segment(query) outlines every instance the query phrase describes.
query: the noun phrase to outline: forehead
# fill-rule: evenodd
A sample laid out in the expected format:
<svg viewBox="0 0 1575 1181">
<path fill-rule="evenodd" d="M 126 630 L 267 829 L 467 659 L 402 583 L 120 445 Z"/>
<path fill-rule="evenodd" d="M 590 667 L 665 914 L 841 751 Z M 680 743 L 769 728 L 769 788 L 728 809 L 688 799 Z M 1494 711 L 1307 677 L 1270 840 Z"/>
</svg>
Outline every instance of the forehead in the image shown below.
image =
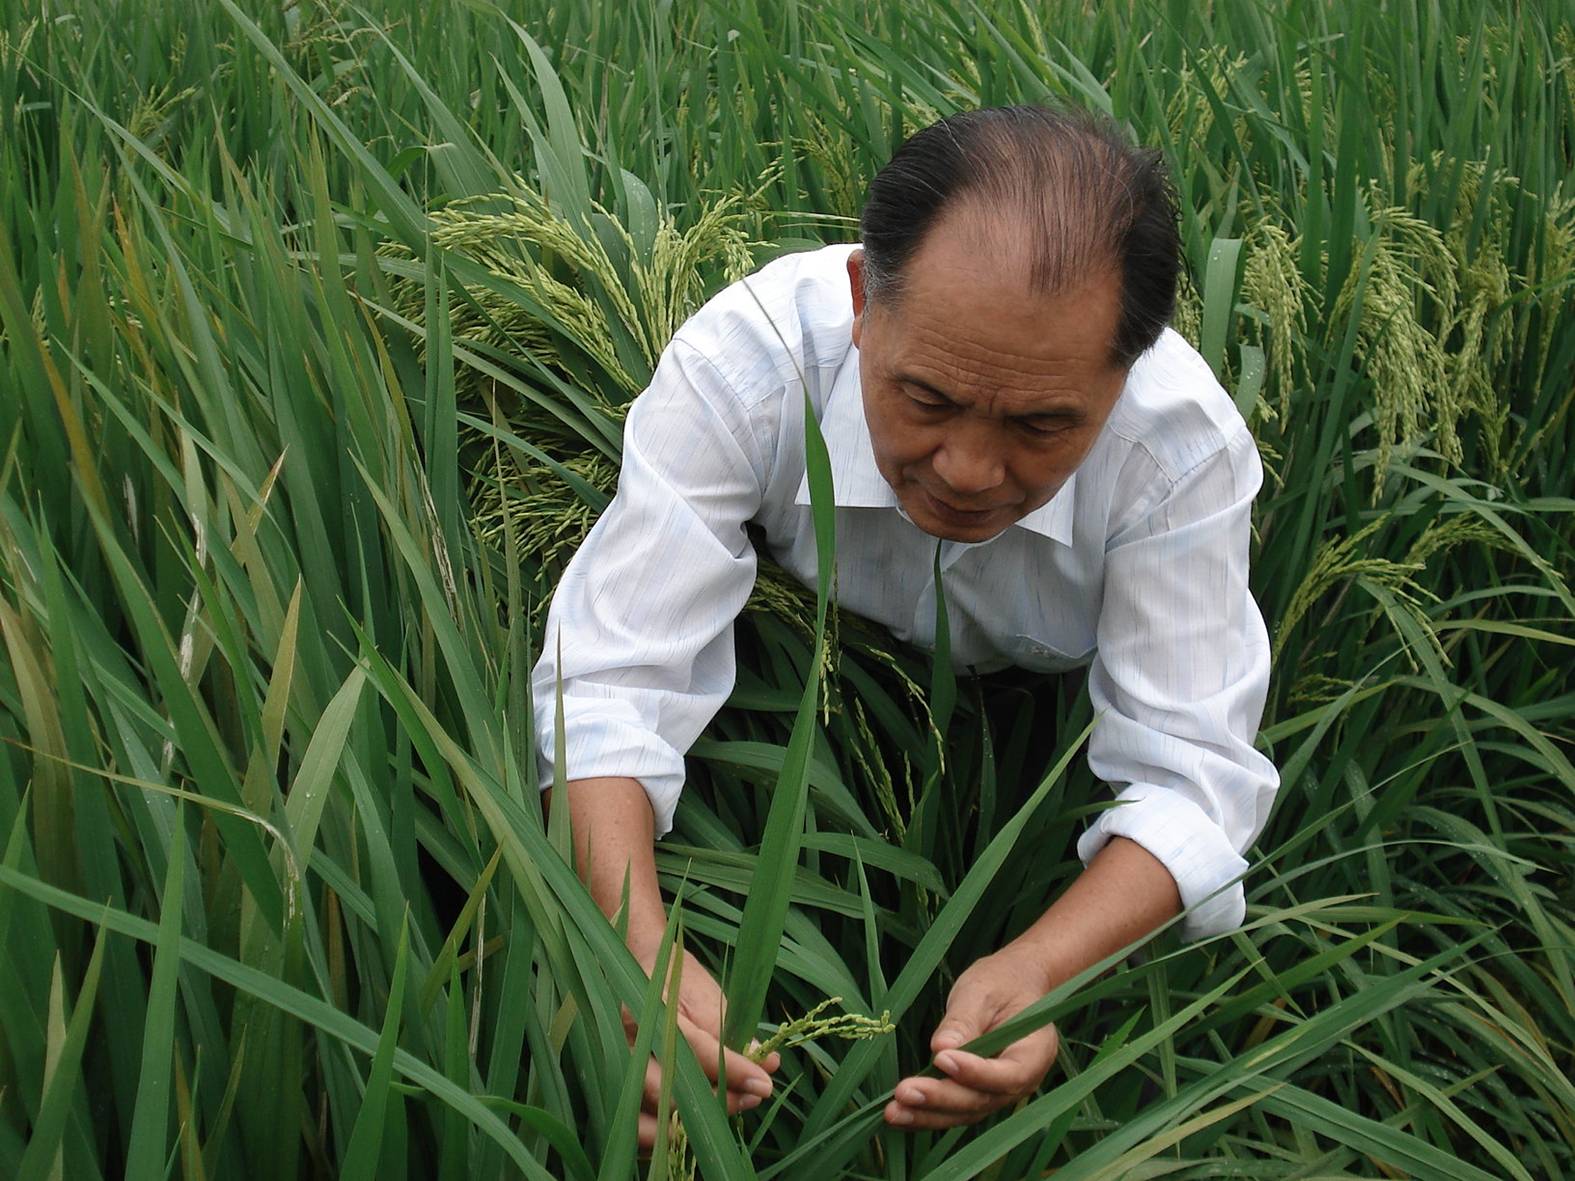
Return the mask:
<svg viewBox="0 0 1575 1181">
<path fill-rule="evenodd" d="M 905 267 L 900 298 L 878 312 L 881 321 L 876 359 L 893 378 L 918 377 L 954 397 L 969 400 L 979 397 L 1029 403 L 1041 397 L 1074 398 L 1097 378 L 1108 380 L 1113 369 L 1112 344 L 1119 313 L 1119 281 L 1113 269 L 1099 270 L 1050 295 L 1034 291 L 1029 280 L 1029 261 L 1016 232 L 971 219 L 954 219 L 937 224 Z"/>
</svg>

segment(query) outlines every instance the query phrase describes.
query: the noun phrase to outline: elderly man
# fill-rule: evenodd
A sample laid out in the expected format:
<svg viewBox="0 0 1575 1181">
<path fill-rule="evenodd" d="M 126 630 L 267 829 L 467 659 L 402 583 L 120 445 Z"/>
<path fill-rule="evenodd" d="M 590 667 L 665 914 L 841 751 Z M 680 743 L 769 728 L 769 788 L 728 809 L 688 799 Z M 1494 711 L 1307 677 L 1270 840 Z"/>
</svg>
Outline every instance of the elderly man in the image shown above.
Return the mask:
<svg viewBox="0 0 1575 1181">
<path fill-rule="evenodd" d="M 629 878 L 629 946 L 649 970 L 665 921 L 651 842 L 668 831 L 683 781 L 683 754 L 731 692 L 735 674 L 732 627 L 755 577 L 751 523 L 779 563 L 813 586 L 816 562 L 803 444 L 805 393 L 829 447 L 835 488 L 838 602 L 922 646 L 933 643 L 936 547 L 944 577 L 953 660 L 960 666 L 1055 671 L 1089 663 L 1088 688 L 1097 716 L 1088 761 L 1118 798 L 1076 842 L 1085 870 L 1029 930 L 958 977 L 931 1045 L 942 1078 L 904 1078 L 884 1114 L 894 1126 L 935 1129 L 976 1120 L 1037 1088 L 1057 1053 L 1051 1026 L 986 1059 L 955 1049 L 1188 907 L 1183 933 L 1192 937 L 1232 930 L 1243 918 L 1242 854 L 1261 829 L 1278 782 L 1274 767 L 1253 747 L 1270 668 L 1265 627 L 1247 586 L 1250 508 L 1262 476 L 1253 437 L 1205 363 L 1167 324 L 1180 262 L 1173 201 L 1158 154 L 1132 149 L 1108 123 L 1036 107 L 961 113 L 914 135 L 871 183 L 860 243 L 783 257 L 713 299 L 678 332 L 628 419 L 619 492 L 569 566 L 550 608 L 546 651 L 534 677 L 542 758 L 554 751 L 554 694 L 561 677 L 570 808 L 582 876 L 609 915 Z M 770 1093 L 775 1056 L 760 1066 L 720 1045 L 721 991 L 693 959 L 684 971 L 678 1023 L 712 1077 L 726 1057 L 729 1110 L 749 1109 Z M 649 1145 L 656 1129 L 649 1101 L 640 1140 Z"/>
</svg>

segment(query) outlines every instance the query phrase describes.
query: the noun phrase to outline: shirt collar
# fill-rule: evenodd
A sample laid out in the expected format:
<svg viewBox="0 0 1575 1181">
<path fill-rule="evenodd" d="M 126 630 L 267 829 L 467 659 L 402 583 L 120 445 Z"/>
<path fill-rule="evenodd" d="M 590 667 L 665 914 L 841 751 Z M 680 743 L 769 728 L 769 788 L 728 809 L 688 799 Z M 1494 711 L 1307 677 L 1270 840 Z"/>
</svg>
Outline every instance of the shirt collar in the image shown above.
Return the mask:
<svg viewBox="0 0 1575 1181">
<path fill-rule="evenodd" d="M 890 508 L 902 512 L 896 494 L 877 469 L 864 409 L 858 373 L 857 350 L 851 348 L 829 392 L 820 424 L 830 458 L 835 505 L 840 508 Z M 1075 471 L 1053 498 L 1008 528 L 1021 528 L 1068 546 L 1072 543 L 1077 475 Z M 796 492 L 795 503 L 802 506 L 811 504 L 807 471 Z"/>
</svg>

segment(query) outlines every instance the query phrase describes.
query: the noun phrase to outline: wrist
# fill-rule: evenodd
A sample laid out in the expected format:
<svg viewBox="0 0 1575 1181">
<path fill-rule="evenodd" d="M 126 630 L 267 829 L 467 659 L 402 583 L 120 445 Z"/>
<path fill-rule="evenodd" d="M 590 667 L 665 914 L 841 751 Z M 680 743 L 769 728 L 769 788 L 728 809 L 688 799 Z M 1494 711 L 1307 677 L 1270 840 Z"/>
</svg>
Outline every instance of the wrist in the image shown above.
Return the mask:
<svg viewBox="0 0 1575 1181">
<path fill-rule="evenodd" d="M 631 953 L 648 973 L 656 961 L 665 931 L 665 918 L 657 921 L 631 921 L 626 931 L 625 942 Z"/>
<path fill-rule="evenodd" d="M 1056 938 L 1054 930 L 1042 922 L 1003 946 L 996 955 L 1011 965 L 1011 971 L 1040 994 L 1048 993 L 1081 970 L 1079 966 L 1067 961 L 1062 942 Z"/>
<path fill-rule="evenodd" d="M 1180 911 L 1179 894 L 1169 871 L 1140 845 L 1118 836 L 1101 849 L 1085 870 L 1033 925 L 1002 949 L 1009 952 L 1020 971 L 1027 972 L 1048 991 L 1145 936 Z"/>
</svg>

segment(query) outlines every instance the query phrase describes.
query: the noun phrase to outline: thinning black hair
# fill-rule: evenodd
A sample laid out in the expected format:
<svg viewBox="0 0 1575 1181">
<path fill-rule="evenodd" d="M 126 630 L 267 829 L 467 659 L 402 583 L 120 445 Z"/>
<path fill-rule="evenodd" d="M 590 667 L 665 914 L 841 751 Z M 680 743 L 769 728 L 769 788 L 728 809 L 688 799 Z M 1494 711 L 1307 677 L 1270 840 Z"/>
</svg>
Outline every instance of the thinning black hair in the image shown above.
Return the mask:
<svg viewBox="0 0 1575 1181">
<path fill-rule="evenodd" d="M 1181 262 L 1176 197 L 1161 153 L 1133 146 L 1109 118 L 1048 106 L 1022 105 L 959 112 L 912 135 L 872 180 L 861 217 L 866 297 L 891 307 L 901 302 L 905 269 L 935 224 L 947 213 L 964 208 L 998 231 L 993 237 L 1006 248 L 1028 251 L 1028 283 L 1033 292 L 1053 296 L 1108 268 L 1120 275 L 1120 312 L 1112 346 L 1113 361 L 1125 368 L 1156 341 L 1173 314 Z"/>
</svg>

